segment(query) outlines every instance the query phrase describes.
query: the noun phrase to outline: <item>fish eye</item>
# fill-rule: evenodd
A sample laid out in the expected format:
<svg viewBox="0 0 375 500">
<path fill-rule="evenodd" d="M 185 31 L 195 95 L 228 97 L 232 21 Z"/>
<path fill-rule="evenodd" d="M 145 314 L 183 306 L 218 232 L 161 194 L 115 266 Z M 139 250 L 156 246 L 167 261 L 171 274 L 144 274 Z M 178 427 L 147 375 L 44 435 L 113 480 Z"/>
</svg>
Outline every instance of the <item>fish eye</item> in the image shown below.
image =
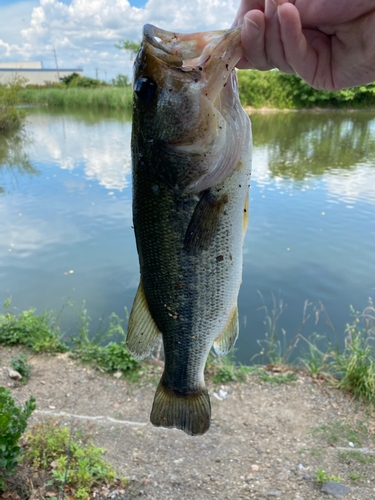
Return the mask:
<svg viewBox="0 0 375 500">
<path fill-rule="evenodd" d="M 141 77 L 135 82 L 134 89 L 135 93 L 140 101 L 145 103 L 149 103 L 155 95 L 157 87 L 155 82 L 151 78 L 147 77 Z"/>
</svg>

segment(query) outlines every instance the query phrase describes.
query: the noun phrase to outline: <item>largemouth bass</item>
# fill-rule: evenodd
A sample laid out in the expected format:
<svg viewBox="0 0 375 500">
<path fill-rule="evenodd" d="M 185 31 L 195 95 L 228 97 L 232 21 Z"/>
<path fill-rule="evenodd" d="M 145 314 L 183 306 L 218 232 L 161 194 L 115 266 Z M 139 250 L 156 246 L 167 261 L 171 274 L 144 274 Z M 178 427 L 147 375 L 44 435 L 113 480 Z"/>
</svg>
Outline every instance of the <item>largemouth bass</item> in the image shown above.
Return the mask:
<svg viewBox="0 0 375 500">
<path fill-rule="evenodd" d="M 232 349 L 238 335 L 237 299 L 242 277 L 242 246 L 248 218 L 248 196 L 251 168 L 251 123 L 239 102 L 235 65 L 241 57 L 240 26 L 226 31 L 181 34 L 168 32 L 146 24 L 140 49 L 135 62 L 132 143 L 133 179 L 133 219 L 141 274 L 140 283 L 130 316 L 127 337 L 127 348 L 138 360 L 150 355 L 161 333 L 165 352 L 165 368 L 156 393 L 150 418 L 153 425 L 180 429 L 191 435 L 203 434 L 210 426 L 211 406 L 204 379 L 204 368 L 212 344 L 217 354 L 224 355 Z"/>
</svg>

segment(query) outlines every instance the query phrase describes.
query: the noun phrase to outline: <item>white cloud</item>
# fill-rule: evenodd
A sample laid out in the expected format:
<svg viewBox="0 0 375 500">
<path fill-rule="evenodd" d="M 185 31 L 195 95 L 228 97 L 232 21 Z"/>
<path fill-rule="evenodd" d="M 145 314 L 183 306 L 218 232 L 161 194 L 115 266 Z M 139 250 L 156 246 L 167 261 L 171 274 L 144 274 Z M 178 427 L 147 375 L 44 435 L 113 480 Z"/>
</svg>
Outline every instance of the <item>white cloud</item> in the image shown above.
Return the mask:
<svg viewBox="0 0 375 500">
<path fill-rule="evenodd" d="M 140 40 L 143 24 L 150 23 L 169 30 L 187 32 L 222 29 L 230 26 L 239 4 L 239 0 L 163 0 L 149 0 L 143 9 L 139 9 L 131 6 L 128 0 L 73 0 L 68 4 L 55 0 L 41 0 L 33 9 L 26 28 L 20 29 L 20 24 L 13 26 L 18 35 L 10 37 L 9 32 L 0 32 L 0 57 L 10 60 L 42 60 L 45 67 L 54 67 L 52 48 L 56 47 L 60 67 L 70 68 L 83 65 L 86 76 L 95 76 L 95 70 L 97 66 L 100 78 L 104 79 L 106 71 L 108 79 L 114 77 L 119 73 L 131 75 L 132 63 L 128 54 L 119 52 L 113 45 L 121 38 Z M 13 6 L 13 10 L 19 5 L 26 3 L 21 2 Z M 0 8 L 0 19 L 3 12 L 5 8 Z"/>
</svg>

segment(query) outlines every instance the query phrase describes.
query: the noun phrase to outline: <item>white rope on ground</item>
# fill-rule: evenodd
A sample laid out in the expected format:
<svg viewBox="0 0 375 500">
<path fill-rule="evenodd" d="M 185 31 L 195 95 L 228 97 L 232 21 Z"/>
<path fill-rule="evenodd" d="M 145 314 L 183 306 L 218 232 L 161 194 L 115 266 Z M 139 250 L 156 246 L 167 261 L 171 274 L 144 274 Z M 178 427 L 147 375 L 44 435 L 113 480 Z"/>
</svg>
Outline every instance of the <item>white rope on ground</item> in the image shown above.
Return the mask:
<svg viewBox="0 0 375 500">
<path fill-rule="evenodd" d="M 148 423 L 130 421 L 114 419 L 114 418 L 107 416 L 87 416 L 74 414 L 74 418 L 82 419 L 87 420 L 106 420 L 110 422 L 122 425 L 142 426 L 146 426 Z M 38 413 L 53 416 L 60 417 L 65 416 L 70 417 L 73 415 L 65 412 L 54 412 L 43 410 L 34 410 L 33 414 L 34 413 Z"/>
<path fill-rule="evenodd" d="M 344 451 L 354 451 L 359 452 L 365 454 L 375 454 L 375 448 L 373 449 L 365 448 L 341 447 L 336 447 L 337 450 Z"/>
</svg>

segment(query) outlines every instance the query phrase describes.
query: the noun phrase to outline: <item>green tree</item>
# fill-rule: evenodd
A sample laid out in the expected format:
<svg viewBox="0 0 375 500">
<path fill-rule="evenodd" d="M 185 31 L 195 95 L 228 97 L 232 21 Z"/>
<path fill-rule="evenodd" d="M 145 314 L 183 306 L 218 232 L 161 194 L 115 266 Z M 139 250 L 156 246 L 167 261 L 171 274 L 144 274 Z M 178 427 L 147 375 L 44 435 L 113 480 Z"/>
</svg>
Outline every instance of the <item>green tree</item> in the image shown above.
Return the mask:
<svg viewBox="0 0 375 500">
<path fill-rule="evenodd" d="M 130 52 L 130 56 L 136 56 L 138 52 L 140 49 L 141 44 L 133 41 L 129 40 L 120 39 L 118 43 L 114 45 L 116 46 L 115 47 L 120 49 L 121 50 L 129 51 Z"/>
</svg>

